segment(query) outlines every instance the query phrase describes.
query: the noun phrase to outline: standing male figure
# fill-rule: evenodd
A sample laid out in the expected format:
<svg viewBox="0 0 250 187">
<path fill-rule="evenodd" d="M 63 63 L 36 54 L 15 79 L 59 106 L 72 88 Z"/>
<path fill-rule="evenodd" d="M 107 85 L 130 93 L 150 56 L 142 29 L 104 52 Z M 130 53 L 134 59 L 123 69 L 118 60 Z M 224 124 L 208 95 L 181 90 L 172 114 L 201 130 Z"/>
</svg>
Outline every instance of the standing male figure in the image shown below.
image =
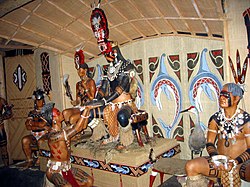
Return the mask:
<svg viewBox="0 0 250 187">
<path fill-rule="evenodd" d="M 34 100 L 34 110 L 30 111 L 28 115 L 28 117 L 25 123 L 26 129 L 31 131 L 30 135 L 27 135 L 22 138 L 22 147 L 25 155 L 27 159 L 27 163 L 26 168 L 31 167 L 35 164 L 34 162 L 34 158 L 32 158 L 32 154 L 39 150 L 39 146 L 41 142 L 42 142 L 46 139 L 46 135 L 48 132 L 50 127 L 49 126 L 46 121 L 42 118 L 41 114 L 41 110 L 45 103 L 44 95 L 44 91 L 40 90 L 42 89 L 37 89 L 37 90 L 33 92 L 33 96 L 32 97 Z M 40 164 L 38 158 L 36 164 Z"/>
<path fill-rule="evenodd" d="M 55 105 L 50 103 L 44 107 L 46 116 L 46 119 L 52 126 L 51 130 L 48 136 L 48 143 L 51 155 L 47 165 L 47 170 L 46 175 L 49 180 L 56 186 L 71 186 L 76 187 L 80 186 L 89 187 L 93 185 L 93 180 L 87 173 L 82 170 L 78 168 L 72 168 L 70 163 L 71 147 L 70 148 L 71 142 L 71 138 L 81 131 L 87 127 L 85 121 L 88 120 L 89 110 L 84 111 L 78 121 L 75 125 L 67 126 L 66 128 L 62 128 L 62 121 L 65 119 L 61 112 L 57 109 L 52 107 Z"/>
<path fill-rule="evenodd" d="M 209 121 L 206 147 L 210 157 L 209 158 L 203 157 L 196 158 L 187 162 L 185 169 L 188 177 L 187 182 L 187 186 L 192 187 L 203 186 L 207 186 L 207 181 L 201 176 L 217 177 L 221 177 L 222 186 L 233 186 L 235 187 L 240 186 L 240 179 L 250 182 L 250 115 L 246 112 L 238 107 L 238 104 L 243 96 L 244 92 L 240 87 L 240 86 L 234 83 L 229 83 L 224 85 L 220 93 L 219 102 L 220 107 L 219 111 L 212 115 Z M 223 155 L 227 157 L 227 164 L 216 166 L 211 160 L 214 155 Z"/>
<path fill-rule="evenodd" d="M 7 147 L 7 137 L 4 126 L 4 120 L 10 119 L 12 116 L 12 105 L 8 105 L 7 101 L 4 98 L 0 97 L 0 148 L 2 159 L 3 162 L 5 166 L 8 166 L 9 164 L 9 159 Z"/>
</svg>

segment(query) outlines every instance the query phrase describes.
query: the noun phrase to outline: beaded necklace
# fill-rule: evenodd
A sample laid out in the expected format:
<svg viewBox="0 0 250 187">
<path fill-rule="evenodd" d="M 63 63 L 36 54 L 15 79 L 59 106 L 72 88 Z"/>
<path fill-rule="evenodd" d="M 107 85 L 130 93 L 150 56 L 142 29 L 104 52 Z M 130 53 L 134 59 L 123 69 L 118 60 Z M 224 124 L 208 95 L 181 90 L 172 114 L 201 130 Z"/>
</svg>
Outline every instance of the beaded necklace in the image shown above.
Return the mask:
<svg viewBox="0 0 250 187">
<path fill-rule="evenodd" d="M 239 126 L 243 125 L 244 123 L 244 115 L 241 113 L 239 108 L 237 108 L 234 114 L 231 118 L 227 118 L 225 115 L 224 109 L 220 109 L 218 113 L 219 123 L 219 128 L 218 133 L 220 133 L 220 138 L 222 138 L 226 140 L 225 142 L 225 146 L 228 147 L 229 147 L 229 139 L 231 139 L 231 143 L 234 144 L 236 141 L 236 136 L 239 132 Z"/>
<path fill-rule="evenodd" d="M 120 60 L 115 64 L 111 63 L 108 68 L 107 71 L 107 75 L 109 80 L 112 81 L 116 79 L 118 77 L 123 73 L 127 73 L 125 72 L 124 72 L 128 65 L 132 63 L 129 60 L 124 62 Z"/>
</svg>

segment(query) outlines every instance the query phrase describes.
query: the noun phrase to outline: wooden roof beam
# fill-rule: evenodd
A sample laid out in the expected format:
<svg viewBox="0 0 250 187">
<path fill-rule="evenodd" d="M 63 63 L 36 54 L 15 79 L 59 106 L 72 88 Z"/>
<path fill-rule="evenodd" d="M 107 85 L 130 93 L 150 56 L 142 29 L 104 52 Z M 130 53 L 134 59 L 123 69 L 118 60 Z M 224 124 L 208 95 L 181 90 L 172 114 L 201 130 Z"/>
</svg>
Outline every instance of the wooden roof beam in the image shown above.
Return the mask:
<svg viewBox="0 0 250 187">
<path fill-rule="evenodd" d="M 202 18 L 192 17 L 181 17 L 183 18 L 177 17 L 153 17 L 149 18 L 140 18 L 132 20 L 128 20 L 125 22 L 115 25 L 114 25 L 110 28 L 115 28 L 121 25 L 134 22 L 141 20 L 152 20 L 163 19 L 167 21 L 168 20 L 198 20 L 213 21 L 222 21 L 226 20 L 222 18 L 216 19 L 218 18 L 204 18 L 200 19 Z M 176 30 L 173 28 L 172 26 L 173 30 Z"/>
<path fill-rule="evenodd" d="M 88 28 L 91 29 L 91 26 L 80 20 L 79 19 L 82 15 L 78 17 L 78 18 L 73 16 L 58 6 L 53 2 L 49 0 L 46 1 L 51 4 L 53 6 L 59 10 L 73 19 L 73 21 L 67 24 L 65 27 L 67 27 L 76 21 L 77 21 L 77 20 Z"/>
<path fill-rule="evenodd" d="M 183 16 L 174 2 L 174 0 L 170 0 L 171 4 L 174 8 L 177 13 L 181 19 L 183 18 Z M 181 20 L 183 21 L 185 25 L 191 34 L 192 33 L 194 35 L 195 35 L 191 29 L 188 24 L 185 20 Z"/>
<path fill-rule="evenodd" d="M 150 0 L 151 3 L 153 7 L 157 10 L 158 14 L 162 15 L 161 16 L 160 19 L 164 18 L 164 14 L 160 11 L 153 0 Z M 174 34 L 177 34 L 176 30 L 173 25 L 169 23 L 170 22 L 165 19 L 163 19 L 167 25 L 171 28 Z"/>
<path fill-rule="evenodd" d="M 196 2 L 196 0 L 191 0 L 192 3 L 196 12 L 200 18 L 203 18 L 203 15 L 202 15 Z M 206 34 L 207 32 L 209 36 L 212 36 L 212 34 L 207 24 L 204 20 L 201 20 L 202 23 L 206 31 Z"/>
<path fill-rule="evenodd" d="M 146 21 L 151 27 L 158 35 L 162 35 L 161 34 L 148 20 L 147 18 Z M 134 2 L 130 2 L 132 1 L 130 0 L 129 1 L 140 14 L 144 19 L 145 17 L 142 12 L 138 9 Z"/>
<path fill-rule="evenodd" d="M 110 26 L 110 30 L 111 28 L 114 29 L 121 34 L 130 41 L 132 41 L 132 39 L 122 31 L 118 29 L 117 28 L 112 26 L 113 25 L 112 22 L 108 21 L 108 22 Z M 121 16 L 125 19 L 127 20 L 119 11 L 118 12 L 116 8 L 115 10 L 115 8 L 110 2 L 109 4 L 111 7 L 112 8 Z"/>
<path fill-rule="evenodd" d="M 0 48 L 5 49 L 27 49 L 34 50 L 34 47 L 33 46 L 21 45 L 4 45 L 0 44 Z"/>
<path fill-rule="evenodd" d="M 22 26 L 30 17 L 41 5 L 41 1 L 27 16 L 23 21 L 21 21 L 23 22 L 18 25 L 17 26 L 16 31 L 12 34 L 11 38 L 10 36 L 9 38 L 6 42 L 5 44 L 7 45 L 12 39 L 12 37 L 13 39 Z"/>
<path fill-rule="evenodd" d="M 54 22 L 53 22 L 50 20 L 39 15 L 35 13 L 32 13 L 41 19 L 45 21 L 50 23 L 51 24 L 60 28 L 60 30 L 64 30 L 68 32 L 82 40 L 87 40 L 87 39 L 82 37 L 82 36 L 77 35 L 77 34 L 70 30 L 66 27 L 62 27 L 58 24 Z M 28 12 L 30 11 L 24 8 L 22 8 L 23 10 Z"/>
<path fill-rule="evenodd" d="M 114 9 L 116 10 L 118 14 L 126 20 L 128 21 L 128 20 L 123 14 L 116 9 L 115 8 L 111 3 L 112 3 L 112 1 L 109 5 Z M 142 36 L 145 38 L 145 35 L 138 29 L 137 28 L 133 23 L 131 23 L 132 27 Z M 132 39 L 127 36 L 129 38 L 129 42 L 130 41 L 134 40 Z M 119 32 L 123 32 L 121 31 L 119 30 Z M 130 22 L 126 22 L 128 23 Z"/>
<path fill-rule="evenodd" d="M 38 47 L 46 42 L 50 40 L 53 40 L 58 42 L 62 44 L 63 45 L 70 46 L 69 44 L 57 39 L 51 37 L 38 32 L 34 31 L 23 26 L 19 27 L 29 32 L 40 36 L 45 38 L 49 38 L 45 41 L 43 41 L 42 43 L 38 44 L 37 42 L 35 46 L 34 44 L 34 46 Z M 8 21 L 4 20 L 1 20 L 16 27 L 18 27 L 18 25 Z M 18 41 L 14 39 L 15 38 L 13 36 L 11 40 Z M 9 39 L 9 37 L 5 38 L 8 39 Z"/>
</svg>

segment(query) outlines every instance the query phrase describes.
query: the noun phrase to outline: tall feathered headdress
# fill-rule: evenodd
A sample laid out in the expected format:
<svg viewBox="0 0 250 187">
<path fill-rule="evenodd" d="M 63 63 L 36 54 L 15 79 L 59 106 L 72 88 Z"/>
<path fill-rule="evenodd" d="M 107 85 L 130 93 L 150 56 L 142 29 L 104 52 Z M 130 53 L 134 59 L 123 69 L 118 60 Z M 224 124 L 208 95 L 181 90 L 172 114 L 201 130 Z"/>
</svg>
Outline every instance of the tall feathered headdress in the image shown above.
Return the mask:
<svg viewBox="0 0 250 187">
<path fill-rule="evenodd" d="M 109 37 L 109 33 L 108 22 L 105 14 L 103 10 L 99 8 L 101 0 L 99 0 L 98 4 L 96 7 L 94 3 L 92 6 L 92 13 L 90 19 L 91 27 L 98 44 L 99 48 L 102 53 L 103 54 L 107 54 L 111 52 L 112 52 L 112 47 L 110 41 L 108 41 Z"/>
<path fill-rule="evenodd" d="M 247 9 L 247 10 L 243 12 L 243 15 L 247 31 L 248 43 L 248 47 L 247 45 L 248 51 L 248 55 L 245 60 L 243 64 L 242 70 L 241 71 L 240 57 L 239 52 L 237 49 L 236 56 L 236 64 L 237 70 L 236 72 L 232 61 L 229 55 L 228 59 L 229 57 L 229 62 L 232 73 L 236 84 L 239 84 L 244 91 L 245 91 L 244 85 L 245 83 L 247 69 L 250 62 L 250 8 Z"/>
<path fill-rule="evenodd" d="M 239 52 L 237 49 L 236 56 L 236 62 L 237 72 L 235 69 L 232 61 L 229 55 L 228 60 L 229 58 L 229 63 L 235 82 L 235 83 L 240 85 L 240 87 L 241 85 L 244 91 L 244 86 L 246 75 L 248 64 L 248 58 L 246 58 L 243 64 L 242 71 L 241 69 L 241 65 Z"/>
<path fill-rule="evenodd" d="M 76 50 L 74 57 L 75 67 L 78 71 L 79 68 L 87 69 L 88 67 L 89 66 L 85 63 L 84 54 L 84 53 L 82 49 L 78 49 L 80 50 Z"/>
</svg>

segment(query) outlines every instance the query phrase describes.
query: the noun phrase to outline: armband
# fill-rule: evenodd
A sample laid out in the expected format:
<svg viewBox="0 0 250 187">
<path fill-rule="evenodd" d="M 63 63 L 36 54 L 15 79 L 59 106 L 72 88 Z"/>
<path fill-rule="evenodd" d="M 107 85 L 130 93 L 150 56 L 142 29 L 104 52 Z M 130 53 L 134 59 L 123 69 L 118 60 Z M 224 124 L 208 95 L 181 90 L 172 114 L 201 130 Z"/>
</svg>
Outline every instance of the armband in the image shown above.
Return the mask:
<svg viewBox="0 0 250 187">
<path fill-rule="evenodd" d="M 240 164 L 250 159 L 250 148 L 248 148 L 248 149 L 236 158 L 235 160 L 237 160 L 238 164 Z"/>
<path fill-rule="evenodd" d="M 243 136 L 247 137 L 250 137 L 250 134 L 246 134 Z"/>
<path fill-rule="evenodd" d="M 214 144 L 212 143 L 206 143 L 206 148 L 209 155 L 211 157 L 215 155 L 219 155 L 218 154 L 217 150 Z"/>
<path fill-rule="evenodd" d="M 88 116 L 81 115 L 80 117 L 86 119 L 90 117 L 90 115 Z"/>
<path fill-rule="evenodd" d="M 216 130 L 208 129 L 208 132 L 211 132 L 217 134 L 217 131 Z"/>
</svg>

